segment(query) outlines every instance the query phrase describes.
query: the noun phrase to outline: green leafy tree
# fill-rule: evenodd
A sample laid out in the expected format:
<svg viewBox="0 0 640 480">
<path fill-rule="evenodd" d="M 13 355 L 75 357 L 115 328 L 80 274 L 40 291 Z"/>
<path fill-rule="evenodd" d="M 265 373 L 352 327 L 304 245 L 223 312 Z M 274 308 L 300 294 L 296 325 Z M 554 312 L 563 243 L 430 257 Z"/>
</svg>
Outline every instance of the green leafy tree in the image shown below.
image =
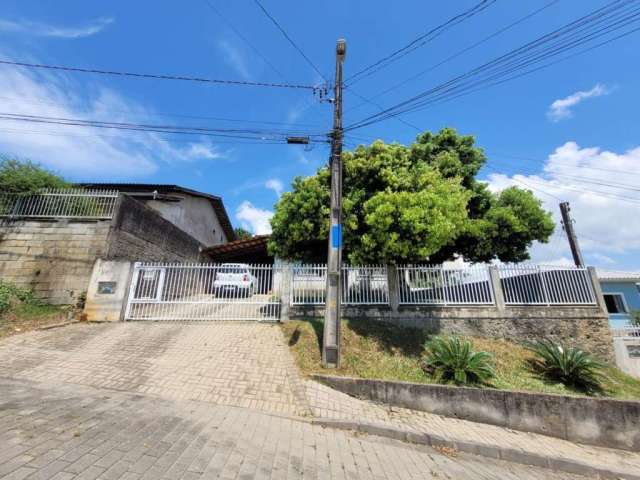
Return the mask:
<svg viewBox="0 0 640 480">
<path fill-rule="evenodd" d="M 408 146 L 377 141 L 368 146 L 359 146 L 352 152 L 344 152 L 343 205 L 344 248 L 349 263 L 402 263 L 441 262 L 459 255 L 470 261 L 477 262 L 499 259 L 503 261 L 522 261 L 529 258 L 528 249 L 534 241 L 546 242 L 555 229 L 550 213 L 544 211 L 532 192 L 512 187 L 495 194 L 475 178 L 486 161 L 483 151 L 474 145 L 474 137 L 458 135 L 454 129 L 444 129 L 436 134 L 426 132 L 418 136 L 415 143 Z M 273 231 L 269 244 L 271 253 L 284 259 L 308 261 L 325 261 L 326 255 L 329 220 L 330 173 L 327 167 L 321 167 L 314 176 L 294 179 L 291 191 L 283 194 L 277 205 L 271 222 Z"/>
<path fill-rule="evenodd" d="M 238 227 L 234 229 L 234 231 L 235 235 L 238 240 L 242 240 L 252 238 L 253 234 L 247 230 L 241 227 Z"/>
<path fill-rule="evenodd" d="M 0 192 L 7 193 L 22 193 L 26 194 L 35 193 L 42 189 L 49 188 L 57 189 L 62 188 L 69 188 L 70 184 L 61 177 L 43 168 L 37 164 L 27 161 L 21 161 L 4 157 L 0 157 Z"/>
</svg>

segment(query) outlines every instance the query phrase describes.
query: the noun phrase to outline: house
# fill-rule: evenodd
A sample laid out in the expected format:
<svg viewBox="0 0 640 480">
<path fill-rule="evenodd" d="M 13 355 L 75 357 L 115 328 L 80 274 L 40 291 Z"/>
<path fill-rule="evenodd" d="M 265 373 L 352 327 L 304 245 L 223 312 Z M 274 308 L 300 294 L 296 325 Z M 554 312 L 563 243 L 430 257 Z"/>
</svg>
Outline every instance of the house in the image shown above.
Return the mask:
<svg viewBox="0 0 640 480">
<path fill-rule="evenodd" d="M 166 184 L 111 183 L 84 183 L 79 185 L 86 189 L 107 190 L 114 190 L 134 198 L 157 212 L 165 219 L 197 240 L 205 247 L 223 244 L 236 240 L 235 234 L 224 206 L 221 197 L 212 195 L 176 185 Z"/>
<path fill-rule="evenodd" d="M 201 262 L 204 249 L 235 240 L 235 235 L 221 198 L 216 196 L 175 185 L 148 184 L 86 183 L 80 189 L 45 191 L 31 195 L 3 195 L 0 207 L 0 279 L 31 289 L 37 297 L 51 304 L 74 304 L 84 298 L 94 266 L 100 261 L 167 262 Z M 112 290 L 115 285 L 104 285 L 105 290 Z"/>
<path fill-rule="evenodd" d="M 631 313 L 635 311 L 640 311 L 640 272 L 598 270 L 598 277 L 609 315 L 609 322 L 612 327 L 620 327 L 628 324 L 631 318 Z"/>
</svg>

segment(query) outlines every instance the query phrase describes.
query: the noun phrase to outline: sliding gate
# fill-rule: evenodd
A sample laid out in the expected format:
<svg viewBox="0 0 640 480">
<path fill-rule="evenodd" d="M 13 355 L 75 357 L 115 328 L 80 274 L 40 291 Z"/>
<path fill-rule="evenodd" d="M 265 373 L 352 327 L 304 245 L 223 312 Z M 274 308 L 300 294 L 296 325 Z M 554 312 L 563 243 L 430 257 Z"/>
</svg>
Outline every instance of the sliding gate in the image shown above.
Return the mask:
<svg viewBox="0 0 640 480">
<path fill-rule="evenodd" d="M 242 320 L 273 321 L 280 319 L 280 284 L 282 280 L 281 267 L 270 265 L 240 264 L 179 264 L 135 263 L 125 314 L 125 320 L 144 320 L 167 321 L 189 320 L 196 321 L 227 320 Z"/>
</svg>

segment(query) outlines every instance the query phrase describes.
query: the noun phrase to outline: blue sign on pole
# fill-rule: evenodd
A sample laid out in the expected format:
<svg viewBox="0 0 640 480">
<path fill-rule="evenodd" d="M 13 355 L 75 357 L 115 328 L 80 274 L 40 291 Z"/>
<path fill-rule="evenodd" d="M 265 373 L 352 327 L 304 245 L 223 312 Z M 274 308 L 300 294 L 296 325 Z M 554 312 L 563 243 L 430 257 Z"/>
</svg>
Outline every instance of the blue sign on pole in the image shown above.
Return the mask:
<svg viewBox="0 0 640 480">
<path fill-rule="evenodd" d="M 336 225 L 333 225 L 331 230 L 332 248 L 337 249 L 341 247 L 342 243 L 342 229 L 340 224 Z"/>
</svg>

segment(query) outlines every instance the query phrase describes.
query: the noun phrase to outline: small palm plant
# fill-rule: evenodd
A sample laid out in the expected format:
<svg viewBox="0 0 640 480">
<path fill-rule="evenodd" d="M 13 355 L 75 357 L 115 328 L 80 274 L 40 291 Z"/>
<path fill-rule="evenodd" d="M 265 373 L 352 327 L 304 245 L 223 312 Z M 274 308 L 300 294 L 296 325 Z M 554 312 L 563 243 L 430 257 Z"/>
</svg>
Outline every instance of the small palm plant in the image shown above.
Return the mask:
<svg viewBox="0 0 640 480">
<path fill-rule="evenodd" d="M 471 342 L 455 337 L 436 337 L 425 344 L 426 353 L 424 361 L 424 367 L 427 372 L 432 374 L 440 381 L 452 381 L 459 385 L 483 383 L 495 376 L 492 355 L 486 352 L 473 352 Z"/>
<path fill-rule="evenodd" d="M 538 356 L 533 362 L 533 367 L 549 378 L 559 381 L 567 386 L 590 393 L 601 391 L 602 369 L 605 365 L 588 353 L 574 347 L 569 347 L 547 339 L 533 343 L 527 347 Z"/>
</svg>

